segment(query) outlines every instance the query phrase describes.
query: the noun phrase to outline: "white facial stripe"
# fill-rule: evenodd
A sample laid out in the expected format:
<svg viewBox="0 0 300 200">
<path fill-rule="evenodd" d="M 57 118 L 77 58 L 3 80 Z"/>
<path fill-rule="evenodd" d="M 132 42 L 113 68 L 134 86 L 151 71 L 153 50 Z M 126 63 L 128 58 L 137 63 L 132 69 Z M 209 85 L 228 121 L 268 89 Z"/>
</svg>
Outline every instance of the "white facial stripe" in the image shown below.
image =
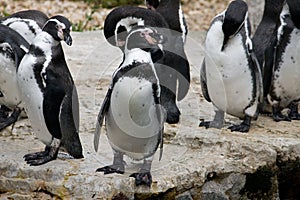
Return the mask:
<svg viewBox="0 0 300 200">
<path fill-rule="evenodd" d="M 144 20 L 142 18 L 128 17 L 123 19 L 122 19 L 117 23 L 114 35 L 115 39 L 115 43 L 118 44 L 118 32 L 117 32 L 119 27 L 122 26 L 124 26 L 125 27 L 127 32 L 128 32 L 132 29 L 132 25 L 135 24 L 142 25 L 140 26 L 144 25 Z"/>
<path fill-rule="evenodd" d="M 49 20 L 48 20 L 46 24 L 51 21 L 55 22 L 61 29 L 66 29 L 66 28 L 65 24 L 61 22 L 56 19 L 51 19 Z M 45 25 L 44 24 L 44 26 L 45 26 Z"/>
</svg>

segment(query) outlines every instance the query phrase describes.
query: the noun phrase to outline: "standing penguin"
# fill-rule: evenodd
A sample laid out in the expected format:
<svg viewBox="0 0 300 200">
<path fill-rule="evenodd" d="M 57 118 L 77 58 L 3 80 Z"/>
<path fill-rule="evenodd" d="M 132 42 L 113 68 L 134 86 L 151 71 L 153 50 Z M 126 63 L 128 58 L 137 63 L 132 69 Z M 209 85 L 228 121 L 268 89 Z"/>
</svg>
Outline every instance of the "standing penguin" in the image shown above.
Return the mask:
<svg viewBox="0 0 300 200">
<path fill-rule="evenodd" d="M 260 69 L 259 65 L 253 52 L 250 36 L 250 26 L 248 18 L 248 6 L 243 0 L 236 0 L 231 2 L 226 10 L 214 18 L 208 31 L 205 42 L 205 58 L 201 70 L 201 84 L 203 94 L 206 100 L 213 103 L 216 113 L 214 120 L 210 122 L 201 122 L 199 126 L 222 128 L 224 121 L 224 112 L 244 120 L 240 125 L 234 125 L 228 128 L 232 131 L 248 132 L 250 128 L 251 119 L 258 117 L 258 105 L 262 98 L 262 83 Z"/>
<path fill-rule="evenodd" d="M 177 95 L 177 100 L 182 100 L 188 92 L 190 81 L 189 64 L 183 49 L 183 42 L 181 36 L 177 37 L 172 35 L 172 31 L 169 27 L 167 22 L 161 14 L 152 10 L 133 6 L 123 6 L 115 9 L 106 17 L 104 25 L 104 34 L 106 38 L 111 44 L 120 47 L 123 51 L 124 45 L 124 39 L 133 26 L 138 25 L 144 25 L 161 28 L 158 30 L 168 37 L 168 41 L 164 44 L 165 56 L 155 63 L 155 67 L 160 80 L 161 88 L 161 102 L 166 111 L 166 122 L 171 124 L 178 123 L 180 118 L 180 111 L 176 104 L 176 93 Z M 177 80 L 178 82 L 178 89 L 177 86 Z"/>
<path fill-rule="evenodd" d="M 67 18 L 58 15 L 51 18 L 45 23 L 41 33 L 38 34 L 30 46 L 29 52 L 24 56 L 17 70 L 17 80 L 22 101 L 25 103 L 25 109 L 31 123 L 33 129 L 39 139 L 46 144 L 45 151 L 28 154 L 24 156 L 26 162 L 31 165 L 40 165 L 56 159 L 60 147 L 64 148 L 69 154 L 75 158 L 83 158 L 82 152 L 82 148 L 78 133 L 79 129 L 79 106 L 77 92 L 62 51 L 61 50 L 60 41 L 64 40 L 68 45 L 72 45 L 72 39 L 70 35 L 71 24 Z"/>
<path fill-rule="evenodd" d="M 23 57 L 19 57 L 25 54 L 18 54 L 18 61 L 17 65 L 13 65 L 12 63 L 8 66 L 4 63 L 1 64 L 0 73 L 1 71 L 0 80 L 1 85 L 0 90 L 4 96 L 0 97 L 0 119 L 1 123 L 0 130 L 1 130 L 17 121 L 20 115 L 25 116 L 27 115 L 23 112 L 19 112 L 24 110 L 23 104 L 19 104 L 20 102 L 19 91 L 18 93 L 16 78 L 16 68 Z M 29 44 L 31 44 L 36 35 L 42 32 L 42 27 L 48 18 L 45 14 L 39 11 L 35 10 L 25 10 L 13 14 L 0 20 L 0 23 L 9 27 L 17 32 L 24 39 L 20 39 L 20 37 L 13 33 L 11 37 L 16 37 L 17 42 L 28 50 Z M 8 114 L 12 109 L 12 113 L 8 118 Z M 4 37 L 5 31 L 2 33 Z M 6 38 L 9 36 L 5 36 Z"/>
<path fill-rule="evenodd" d="M 300 45 L 300 22 L 299 24 L 300 16 L 300 2 L 295 0 L 287 0 L 281 13 L 280 18 L 281 23 L 273 37 L 270 45 L 266 52 L 265 71 L 263 72 L 271 77 L 267 80 L 270 82 L 265 81 L 265 88 L 267 88 L 268 99 L 272 107 L 274 121 L 281 121 L 300 120 L 300 115 L 298 112 L 298 102 L 300 99 L 300 89 L 299 87 L 300 83 L 299 79 L 300 75 L 300 69 L 299 65 L 300 61 L 300 55 L 299 51 Z M 281 110 L 288 107 L 290 110 L 288 116 L 282 115 Z"/>
<path fill-rule="evenodd" d="M 167 36 L 169 41 L 164 49 L 169 51 L 167 55 L 163 59 L 159 61 L 156 67 L 162 87 L 162 93 L 166 93 L 168 98 L 166 101 L 163 97 L 161 102 L 168 102 L 168 110 L 173 110 L 173 112 L 169 112 L 169 117 L 171 122 L 176 123 L 180 120 L 175 113 L 181 114 L 176 105 L 176 94 L 178 101 L 182 100 L 187 94 L 189 89 L 190 81 L 190 69 L 189 64 L 184 48 L 184 44 L 186 40 L 186 36 L 188 32 L 187 25 L 185 21 L 183 12 L 182 12 L 180 0 L 145 0 L 146 4 L 148 8 L 157 12 L 161 14 L 164 18 L 168 24 L 171 31 L 171 36 Z M 165 65 L 176 70 L 169 70 Z M 178 83 L 178 89 L 176 88 Z"/>
<path fill-rule="evenodd" d="M 0 130 L 1 130 L 10 125 L 16 121 L 23 107 L 24 106 L 20 105 L 21 101 L 18 90 L 16 76 L 16 71 L 18 66 L 26 52 L 28 52 L 29 48 L 29 44 L 22 36 L 12 29 L 7 26 L 0 24 L 0 104 L 3 105 L 14 111 L 8 118 L 5 115 L 1 117 L 0 124 Z"/>
<path fill-rule="evenodd" d="M 284 0 L 265 0 L 264 11 L 262 19 L 256 30 L 252 40 L 253 42 L 253 49 L 261 68 L 263 82 L 264 84 L 263 92 L 264 100 L 261 105 L 260 109 L 261 109 L 260 113 L 270 113 L 271 111 L 270 106 L 267 100 L 267 96 L 269 89 L 270 78 L 273 75 L 264 73 L 270 70 L 263 68 L 270 65 L 264 65 L 265 61 L 265 53 L 270 44 L 273 37 L 276 37 L 277 29 L 280 24 L 280 14 L 283 8 Z"/>
<path fill-rule="evenodd" d="M 124 60 L 118 69 L 114 72 L 111 85 L 107 93 L 99 113 L 94 140 L 94 145 L 96 152 L 98 149 L 98 145 L 104 117 L 106 121 L 107 136 L 114 153 L 113 164 L 97 169 L 97 172 L 104 172 L 104 174 L 117 173 L 124 174 L 124 166 L 123 155 L 126 155 L 135 160 L 143 160 L 143 165 L 139 172 L 135 173 L 129 176 L 135 178 L 136 185 L 146 185 L 151 186 L 152 177 L 150 172 L 153 156 L 160 144 L 161 150 L 160 159 L 162 154 L 163 136 L 163 126 L 164 122 L 160 102 L 160 87 L 158 78 L 153 63 L 163 55 L 160 45 L 163 41 L 163 37 L 153 28 L 142 26 L 137 26 L 130 31 L 127 37 L 124 53 Z"/>
</svg>

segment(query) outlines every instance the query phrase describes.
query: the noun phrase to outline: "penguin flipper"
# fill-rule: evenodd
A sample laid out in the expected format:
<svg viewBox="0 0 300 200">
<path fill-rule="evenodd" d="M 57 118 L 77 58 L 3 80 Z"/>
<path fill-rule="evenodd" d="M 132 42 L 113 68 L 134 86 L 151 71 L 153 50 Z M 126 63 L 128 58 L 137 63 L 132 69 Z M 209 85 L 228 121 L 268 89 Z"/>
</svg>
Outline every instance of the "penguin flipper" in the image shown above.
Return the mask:
<svg viewBox="0 0 300 200">
<path fill-rule="evenodd" d="M 42 80 L 43 78 L 46 83 L 46 85 L 44 93 L 43 108 L 43 113 L 45 121 L 47 128 L 53 137 L 58 139 L 62 139 L 62 132 L 59 118 L 61 110 L 61 106 L 64 98 L 66 94 L 66 91 L 61 87 L 62 83 L 62 81 L 53 70 L 47 70 L 45 75 L 43 75 Z"/>
<path fill-rule="evenodd" d="M 178 77 L 177 75 L 178 81 L 178 85 L 177 100 L 179 101 L 183 99 L 187 94 L 189 90 L 190 84 L 190 67 L 189 62 L 187 58 L 186 54 L 184 50 L 184 43 L 182 40 L 182 36 L 180 35 L 175 38 L 175 48 L 176 60 L 177 64 L 174 66 L 179 66 L 175 68 L 179 73 Z"/>
<path fill-rule="evenodd" d="M 265 61 L 262 70 L 263 89 L 264 93 L 263 96 L 266 98 L 270 90 L 272 78 L 275 65 L 276 54 L 277 48 L 277 41 L 278 43 L 277 36 L 277 31 L 275 31 L 271 41 L 268 47 L 265 52 Z"/>
<path fill-rule="evenodd" d="M 254 67 L 256 80 L 257 82 L 256 87 L 257 91 L 256 89 L 258 96 L 258 100 L 261 104 L 263 101 L 263 87 L 262 74 L 260 65 L 256 56 L 254 52 L 253 51 L 250 53 L 250 57 L 252 61 Z"/>
<path fill-rule="evenodd" d="M 112 88 L 111 86 L 108 90 L 103 102 L 97 118 L 96 129 L 94 135 L 94 148 L 96 152 L 98 151 L 100 135 L 101 133 L 101 128 L 103 124 L 103 122 L 105 115 L 107 112 L 109 108 L 111 95 L 112 93 Z"/>
<path fill-rule="evenodd" d="M 205 99 L 209 102 L 211 102 L 210 96 L 209 95 L 207 86 L 206 71 L 205 58 L 204 58 L 201 66 L 200 73 L 200 83 L 202 91 L 202 93 Z"/>
</svg>

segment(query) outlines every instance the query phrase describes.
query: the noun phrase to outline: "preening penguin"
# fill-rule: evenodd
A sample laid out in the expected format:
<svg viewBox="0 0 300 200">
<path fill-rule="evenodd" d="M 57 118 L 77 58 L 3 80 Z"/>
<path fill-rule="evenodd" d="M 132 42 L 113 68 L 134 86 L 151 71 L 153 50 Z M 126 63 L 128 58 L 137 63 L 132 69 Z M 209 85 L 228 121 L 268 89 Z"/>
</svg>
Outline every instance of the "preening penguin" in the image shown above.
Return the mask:
<svg viewBox="0 0 300 200">
<path fill-rule="evenodd" d="M 214 120 L 210 122 L 201 122 L 199 126 L 222 128 L 224 121 L 224 112 L 244 120 L 240 125 L 234 125 L 229 128 L 233 131 L 248 132 L 252 118 L 257 118 L 258 114 L 258 105 L 262 100 L 262 82 L 260 68 L 252 48 L 252 43 L 250 37 L 250 27 L 248 17 L 248 6 L 243 0 L 236 0 L 231 2 L 226 10 L 214 18 L 208 31 L 205 42 L 205 58 L 201 70 L 201 85 L 203 94 L 206 100 L 210 102 L 214 105 L 216 112 Z"/>
<path fill-rule="evenodd" d="M 16 77 L 16 73 L 17 67 L 25 54 L 29 49 L 29 45 L 27 41 L 19 34 L 15 31 L 7 26 L 0 24 L 0 93 L 1 91 L 0 100 L 0 104 L 3 105 L 14 111 L 9 117 L 5 116 L 1 116 L 0 125 L 0 130 L 10 125 L 16 121 L 23 107 L 24 106 L 20 105 L 21 101 L 19 95 Z"/>
<path fill-rule="evenodd" d="M 59 42 L 63 40 L 69 45 L 73 44 L 70 34 L 71 23 L 64 16 L 54 16 L 47 21 L 43 27 L 42 32 L 37 35 L 30 46 L 29 51 L 23 58 L 17 70 L 17 81 L 22 101 L 25 105 L 25 109 L 31 123 L 33 129 L 38 138 L 46 145 L 45 151 L 28 154 L 24 156 L 26 162 L 31 165 L 40 165 L 50 161 L 56 159 L 58 151 L 60 147 L 64 148 L 69 154 L 75 158 L 83 158 L 81 145 L 78 133 L 79 129 L 79 108 L 77 92 L 66 62 Z"/>
<path fill-rule="evenodd" d="M 117 173 L 124 173 L 124 165 L 123 156 L 126 155 L 135 160 L 143 160 L 143 165 L 139 172 L 135 173 L 129 176 L 135 178 L 136 185 L 146 185 L 151 186 L 152 177 L 150 172 L 153 156 L 160 144 L 161 150 L 160 158 L 162 154 L 163 136 L 163 126 L 164 122 L 160 100 L 160 87 L 158 78 L 153 63 L 163 55 L 161 48 L 164 38 L 153 28 L 142 26 L 137 26 L 130 31 L 127 37 L 124 53 L 124 61 L 114 73 L 112 78 L 112 82 L 101 107 L 98 117 L 94 141 L 95 150 L 97 151 L 100 137 L 100 133 L 104 118 L 106 122 L 106 130 L 108 139 L 114 154 L 113 164 L 97 169 L 98 172 L 104 172 L 104 174 Z"/>
<path fill-rule="evenodd" d="M 300 26 L 299 22 L 300 18 L 300 1 L 288 0 L 285 4 L 281 13 L 280 18 L 281 24 L 273 36 L 272 41 L 266 52 L 266 60 L 264 70 L 264 74 L 270 77 L 264 82 L 269 101 L 272 106 L 273 116 L 274 121 L 281 121 L 300 120 L 300 116 L 298 112 L 298 102 L 300 99 L 300 79 L 299 81 L 300 73 L 300 55 L 299 51 L 300 45 Z M 288 116 L 282 115 L 281 110 L 285 108 L 289 108 L 290 110 Z"/>
<path fill-rule="evenodd" d="M 162 92 L 161 93 L 161 100 L 166 112 L 167 117 L 166 122 L 171 123 L 178 123 L 180 116 L 180 112 L 176 104 L 176 93 L 177 95 L 177 100 L 182 100 L 188 92 L 190 80 L 189 65 L 183 47 L 183 42 L 181 37 L 171 36 L 172 32 L 163 16 L 159 13 L 151 10 L 138 7 L 128 6 L 120 7 L 113 10 L 107 17 L 104 24 L 104 34 L 107 40 L 113 45 L 118 46 L 123 50 L 126 36 L 131 29 L 136 25 L 144 25 L 161 28 L 157 31 L 161 32 L 168 37 L 168 41 L 164 45 L 165 54 L 164 57 L 155 63 L 155 67 L 160 80 Z M 178 89 L 177 86 L 177 80 L 178 82 Z"/>
</svg>

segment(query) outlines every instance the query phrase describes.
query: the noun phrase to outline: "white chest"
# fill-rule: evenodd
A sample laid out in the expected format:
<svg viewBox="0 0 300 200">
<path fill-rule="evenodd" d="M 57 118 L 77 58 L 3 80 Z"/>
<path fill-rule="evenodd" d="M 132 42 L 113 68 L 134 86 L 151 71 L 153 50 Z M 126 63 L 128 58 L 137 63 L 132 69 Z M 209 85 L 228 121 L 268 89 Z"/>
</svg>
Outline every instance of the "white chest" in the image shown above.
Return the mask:
<svg viewBox="0 0 300 200">
<path fill-rule="evenodd" d="M 34 71 L 33 72 L 33 67 L 36 62 L 36 58 L 30 54 L 26 54 L 20 63 L 19 68 L 17 74 L 17 81 L 22 101 L 24 104 L 26 112 L 31 123 L 32 129 L 33 127 L 34 132 L 40 140 L 46 144 L 50 144 L 51 140 L 52 140 L 52 136 L 49 132 L 45 123 L 45 119 L 43 113 L 43 94 L 37 82 Z"/>
<path fill-rule="evenodd" d="M 145 154 L 155 151 L 158 140 L 158 135 L 161 125 L 157 111 L 157 106 L 154 101 L 153 94 L 152 83 L 144 79 L 141 79 L 129 77 L 122 77 L 115 85 L 111 96 L 109 113 L 106 117 L 107 130 L 107 134 L 111 144 L 114 147 L 134 158 L 139 159 L 143 158 Z"/>
<path fill-rule="evenodd" d="M 223 44 L 224 36 L 221 27 L 221 22 L 216 22 L 211 28 L 207 35 L 205 45 L 205 60 L 206 68 L 207 84 L 209 95 L 214 105 L 220 109 L 230 114 L 241 117 L 244 115 L 244 110 L 253 99 L 253 92 L 254 88 L 253 79 L 249 68 L 247 55 L 242 43 L 242 36 L 238 34 L 229 40 L 224 50 L 222 52 L 221 49 Z"/>
<path fill-rule="evenodd" d="M 274 78 L 274 84 L 273 82 L 275 92 L 279 98 L 280 96 L 282 100 L 288 101 L 292 101 L 300 98 L 300 78 L 299 80 L 300 74 L 300 56 L 299 52 L 300 44 L 300 30 L 295 28 L 290 37 L 290 41 L 287 45 L 285 50 L 282 55 L 281 60 L 277 69 L 273 74 Z"/>
</svg>

